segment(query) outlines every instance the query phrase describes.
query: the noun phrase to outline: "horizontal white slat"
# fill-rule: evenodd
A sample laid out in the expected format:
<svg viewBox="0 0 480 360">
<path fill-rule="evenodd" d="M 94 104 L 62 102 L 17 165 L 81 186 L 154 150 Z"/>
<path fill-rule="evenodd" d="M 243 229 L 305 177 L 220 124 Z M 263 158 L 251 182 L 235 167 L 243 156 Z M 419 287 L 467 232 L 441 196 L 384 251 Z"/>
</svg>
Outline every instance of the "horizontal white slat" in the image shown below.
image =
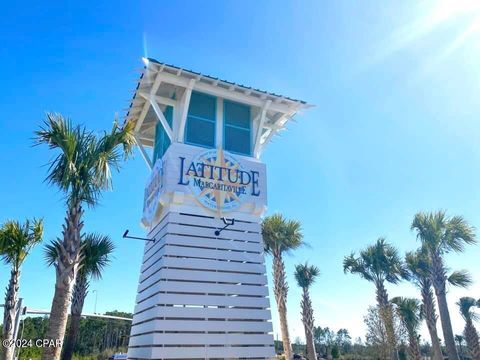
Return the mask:
<svg viewBox="0 0 480 360">
<path fill-rule="evenodd" d="M 208 248 L 212 248 L 247 251 L 264 252 L 263 244 L 259 243 L 255 243 L 240 241 L 226 240 L 222 239 L 206 238 L 200 238 L 180 235 L 176 235 L 168 234 L 165 240 L 166 244 L 180 245 L 202 247 Z"/>
<path fill-rule="evenodd" d="M 162 279 L 171 280 L 182 280 L 195 281 L 214 282 L 239 283 L 253 284 L 266 285 L 267 281 L 266 275 L 232 273 L 228 273 L 209 271 L 183 270 L 173 269 L 164 269 L 162 268 L 138 286 L 138 292 L 141 292 Z"/>
<path fill-rule="evenodd" d="M 223 306 L 231 306 L 265 308 L 269 307 L 269 302 L 268 298 L 254 297 L 230 296 L 200 295 L 167 294 L 157 294 L 141 303 L 137 304 L 135 307 L 135 314 L 158 304 L 165 305 L 200 305 Z"/>
<path fill-rule="evenodd" d="M 230 319 L 253 320 L 270 320 L 271 316 L 269 309 L 249 309 L 227 308 L 216 308 L 194 307 L 162 306 L 157 306 L 153 308 L 141 313 L 134 315 L 133 322 L 135 324 L 157 318 L 169 317 L 172 318 L 195 318 Z M 153 327 L 149 330 L 143 330 L 143 332 L 154 331 L 153 322 L 151 321 L 145 324 L 149 324 Z"/>
<path fill-rule="evenodd" d="M 264 296 L 268 296 L 268 288 L 265 286 L 237 285 L 226 284 L 206 283 L 185 282 L 171 281 L 162 281 L 157 284 L 137 294 L 136 301 L 137 303 L 146 299 L 147 298 L 160 291 L 165 292 L 179 292 L 183 293 L 216 294 L 243 295 Z"/>
<path fill-rule="evenodd" d="M 192 226 L 184 226 L 182 225 L 169 223 L 167 226 L 168 228 L 168 233 L 173 234 L 187 235 L 196 236 L 200 236 L 210 238 L 214 238 L 215 234 L 214 233 L 215 229 L 198 227 Z M 235 231 L 231 231 L 225 228 L 218 237 L 220 238 L 236 240 L 240 240 L 256 242 L 262 242 L 261 234 L 255 233 L 251 233 Z"/>
<path fill-rule="evenodd" d="M 270 359 L 274 358 L 274 347 L 269 347 L 259 346 L 257 347 L 183 347 L 169 347 L 165 348 L 159 347 L 149 347 L 129 348 L 128 353 L 128 359 L 166 359 L 176 359 L 197 358 L 201 359 L 214 358 L 241 358 Z"/>
<path fill-rule="evenodd" d="M 170 333 L 166 334 L 160 333 L 151 333 L 132 337 L 131 336 L 129 346 L 162 345 L 262 345 L 269 346 L 273 344 L 273 336 L 270 334 L 194 334 Z"/>
<path fill-rule="evenodd" d="M 164 246 L 160 249 L 156 249 L 151 255 L 148 259 L 144 259 L 144 261 L 141 267 L 141 273 L 142 273 L 149 269 L 155 264 L 164 256 L 166 247 Z"/>
<path fill-rule="evenodd" d="M 267 321 L 224 321 L 202 320 L 198 320 L 194 321 L 190 320 L 156 320 L 132 326 L 132 335 L 141 334 L 151 331 L 168 331 L 199 332 L 197 331 L 208 332 L 260 332 L 267 333 L 272 331 L 272 323 Z"/>
<path fill-rule="evenodd" d="M 175 359 L 196 358 L 196 357 L 201 358 L 245 358 L 274 357 L 274 347 L 261 347 L 198 347 L 187 348 L 177 347 L 157 348 L 159 347 L 152 348 L 152 354 L 153 358 L 161 358 L 159 357 Z"/>
<path fill-rule="evenodd" d="M 266 274 L 266 268 L 264 264 L 253 264 L 207 259 L 177 258 L 178 257 L 164 257 L 140 275 L 140 282 L 142 282 L 163 267 L 174 267 L 188 269 L 199 269 L 225 271 L 240 272 L 262 274 Z"/>
<path fill-rule="evenodd" d="M 192 248 L 182 247 L 171 245 L 165 246 L 165 255 L 170 255 L 186 257 L 204 258 L 213 259 L 218 259 L 240 261 L 259 263 L 263 263 L 264 259 L 263 255 L 258 253 L 253 253 L 239 252 L 223 250 L 214 250 L 210 249 Z"/>
<path fill-rule="evenodd" d="M 149 269 L 165 255 L 181 257 L 201 258 L 215 260 L 227 260 L 261 264 L 264 263 L 264 258 L 263 254 L 255 253 L 238 252 L 234 251 L 193 248 L 170 245 L 167 245 L 156 253 L 154 257 L 151 258 L 142 265 L 142 273 Z"/>
<path fill-rule="evenodd" d="M 214 228 L 221 228 L 225 225 L 220 218 L 211 218 L 185 215 L 177 213 L 170 213 L 169 222 L 209 227 Z M 261 233 L 261 225 L 258 223 L 251 223 L 236 221 L 235 224 L 230 226 L 229 229 L 234 230 L 238 230 L 254 232 Z"/>
</svg>

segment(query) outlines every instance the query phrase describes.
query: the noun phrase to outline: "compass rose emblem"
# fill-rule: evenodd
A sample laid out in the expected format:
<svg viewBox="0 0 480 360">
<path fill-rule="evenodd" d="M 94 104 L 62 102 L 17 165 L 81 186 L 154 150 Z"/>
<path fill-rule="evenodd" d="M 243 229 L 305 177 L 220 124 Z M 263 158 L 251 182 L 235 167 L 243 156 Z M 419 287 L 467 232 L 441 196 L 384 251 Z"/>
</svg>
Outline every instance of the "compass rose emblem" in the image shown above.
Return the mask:
<svg viewBox="0 0 480 360">
<path fill-rule="evenodd" d="M 202 164 L 202 176 L 190 175 L 190 180 L 189 184 L 194 195 L 201 204 L 209 209 L 219 213 L 232 211 L 238 208 L 241 204 L 243 199 L 246 195 L 246 185 L 239 183 L 239 176 L 242 172 L 242 166 L 234 157 L 220 149 L 215 149 L 204 152 L 196 157 L 193 162 L 198 164 Z"/>
</svg>

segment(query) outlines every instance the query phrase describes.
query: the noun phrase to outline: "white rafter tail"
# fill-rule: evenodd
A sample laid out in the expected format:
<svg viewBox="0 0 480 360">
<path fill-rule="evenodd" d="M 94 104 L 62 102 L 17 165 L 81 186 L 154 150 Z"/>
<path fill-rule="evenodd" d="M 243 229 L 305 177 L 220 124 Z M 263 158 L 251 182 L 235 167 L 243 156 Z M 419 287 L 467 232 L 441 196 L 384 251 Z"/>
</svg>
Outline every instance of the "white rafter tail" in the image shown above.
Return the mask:
<svg viewBox="0 0 480 360">
<path fill-rule="evenodd" d="M 256 134 L 254 149 L 254 156 L 258 159 L 260 156 L 260 142 L 266 117 L 267 112 L 272 102 L 271 100 L 267 100 L 262 108 L 260 116 L 260 119 Z"/>
<path fill-rule="evenodd" d="M 181 142 L 183 141 L 186 121 L 192 91 L 196 81 L 195 79 L 191 79 L 187 86 L 180 102 L 179 120 L 178 123 L 176 141 Z"/>
<path fill-rule="evenodd" d="M 141 154 L 143 158 L 150 170 L 154 169 L 153 168 L 152 160 L 150 158 L 144 148 L 143 145 L 138 137 L 135 135 L 134 137 L 137 144 L 140 150 Z"/>
<path fill-rule="evenodd" d="M 171 142 L 172 140 L 173 142 L 173 134 L 172 130 L 165 117 L 158 104 L 155 99 L 151 95 L 149 99 L 151 105 L 154 110 L 158 120 L 159 120 L 167 134 Z"/>
<path fill-rule="evenodd" d="M 138 133 L 144 121 L 150 105 L 148 101 L 145 101 L 144 105 L 140 114 L 136 122 L 134 133 Z"/>
</svg>

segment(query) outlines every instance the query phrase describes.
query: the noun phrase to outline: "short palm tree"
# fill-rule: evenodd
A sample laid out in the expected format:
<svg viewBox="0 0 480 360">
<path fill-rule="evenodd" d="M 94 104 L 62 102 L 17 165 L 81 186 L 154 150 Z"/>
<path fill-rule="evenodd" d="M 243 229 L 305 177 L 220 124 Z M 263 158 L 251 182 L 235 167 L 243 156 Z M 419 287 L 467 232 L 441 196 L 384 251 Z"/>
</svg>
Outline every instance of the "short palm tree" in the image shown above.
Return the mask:
<svg viewBox="0 0 480 360">
<path fill-rule="evenodd" d="M 396 297 L 391 300 L 392 303 L 396 305 L 396 310 L 399 317 L 406 329 L 408 334 L 409 342 L 408 353 L 409 351 L 409 359 L 414 360 L 421 360 L 422 358 L 419 342 L 419 336 L 418 331 L 420 327 L 422 319 L 421 303 L 417 299 L 400 297 Z"/>
<path fill-rule="evenodd" d="M 478 319 L 478 315 L 474 312 L 474 308 L 480 305 L 478 301 L 470 297 L 461 297 L 457 303 L 459 307 L 461 315 L 465 321 L 465 326 L 464 333 L 466 341 L 472 360 L 480 360 L 480 352 L 479 337 L 476 329 L 474 325 L 473 326 L 473 321 Z"/>
<path fill-rule="evenodd" d="M 101 279 L 103 270 L 109 263 L 115 247 L 113 243 L 108 236 L 104 236 L 97 234 L 87 234 L 82 242 L 81 258 L 81 262 L 73 290 L 71 309 L 71 318 L 66 340 L 62 356 L 62 360 L 72 360 L 74 348 L 77 339 L 84 302 L 87 295 L 91 278 L 96 280 Z M 45 256 L 48 266 L 52 265 L 57 261 L 60 242 L 57 240 L 46 246 L 45 251 Z"/>
<path fill-rule="evenodd" d="M 73 126 L 70 121 L 57 114 L 48 114 L 43 127 L 35 133 L 37 144 L 46 144 L 50 149 L 59 151 L 57 155 L 50 163 L 47 181 L 56 186 L 65 194 L 67 209 L 57 261 L 55 262 L 56 274 L 55 290 L 51 308 L 50 317 L 46 338 L 51 339 L 63 339 L 65 332 L 72 289 L 78 270 L 80 259 L 83 208 L 84 204 L 93 207 L 98 203 L 101 192 L 111 188 L 111 169 L 118 169 L 121 159 L 127 157 L 131 152 L 135 141 L 133 134 L 133 123 L 126 123 L 122 129 L 115 122 L 110 133 L 105 133 L 98 137 L 81 126 Z M 46 347 L 42 355 L 42 360 L 59 360 L 62 347 Z"/>
<path fill-rule="evenodd" d="M 454 338 L 446 296 L 447 268 L 444 262 L 444 254 L 451 252 L 462 252 L 466 244 L 472 244 L 476 243 L 474 228 L 468 224 L 462 216 L 447 217 L 444 211 L 439 211 L 434 213 L 417 213 L 412 223 L 411 228 L 416 231 L 418 240 L 421 240 L 423 246 L 426 250 L 431 264 L 430 269 L 430 275 L 437 299 L 444 338 L 449 360 L 459 360 Z"/>
<path fill-rule="evenodd" d="M 392 359 L 398 359 L 397 346 L 397 337 L 395 333 L 392 307 L 389 301 L 387 291 L 385 287 L 385 282 L 396 284 L 404 278 L 408 278 L 408 274 L 402 261 L 396 249 L 391 245 L 386 242 L 384 238 L 379 238 L 376 243 L 361 251 L 358 257 L 354 253 L 344 258 L 343 267 L 345 273 L 359 274 L 362 278 L 374 283 L 376 288 L 376 297 L 380 315 L 385 327 L 390 354 Z"/>
<path fill-rule="evenodd" d="M 458 344 L 459 348 L 459 354 L 460 358 L 463 358 L 463 343 L 465 340 L 464 336 L 460 335 L 455 335 L 455 340 Z"/>
<path fill-rule="evenodd" d="M 298 221 L 285 219 L 281 214 L 275 214 L 265 218 L 262 224 L 262 233 L 265 252 L 272 255 L 273 259 L 273 280 L 275 297 L 277 305 L 282 336 L 282 340 L 286 359 L 292 359 L 291 344 L 288 328 L 287 317 L 287 304 L 288 284 L 286 278 L 285 266 L 283 260 L 283 254 L 287 253 L 300 247 L 303 243 L 303 235 L 301 229 L 301 225 Z"/>
<path fill-rule="evenodd" d="M 304 325 L 307 349 L 307 356 L 308 360 L 316 360 L 316 353 L 314 343 L 314 322 L 313 309 L 309 291 L 310 288 L 320 274 L 320 270 L 315 266 L 306 264 L 301 264 L 295 266 L 295 276 L 298 286 L 302 288 L 301 312 L 303 325 Z"/>
<path fill-rule="evenodd" d="M 21 267 L 23 263 L 33 247 L 41 242 L 43 234 L 43 220 L 34 220 L 32 221 L 27 220 L 22 224 L 17 221 L 8 221 L 1 226 L 0 231 L 0 255 L 3 261 L 11 268 L 9 285 L 7 286 L 5 298 L 3 326 L 3 340 L 12 340 L 13 338 L 18 306 L 18 298 Z M 14 353 L 14 347 L 3 346 L 3 360 L 9 360 L 13 359 Z"/>
</svg>

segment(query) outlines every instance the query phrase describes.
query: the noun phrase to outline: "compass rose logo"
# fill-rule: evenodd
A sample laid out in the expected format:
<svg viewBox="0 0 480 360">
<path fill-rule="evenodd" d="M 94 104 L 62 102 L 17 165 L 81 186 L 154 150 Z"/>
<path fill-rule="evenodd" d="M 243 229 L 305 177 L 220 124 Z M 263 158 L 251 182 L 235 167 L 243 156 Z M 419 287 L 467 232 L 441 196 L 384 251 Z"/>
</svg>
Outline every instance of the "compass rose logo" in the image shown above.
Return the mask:
<svg viewBox="0 0 480 360">
<path fill-rule="evenodd" d="M 222 149 L 206 151 L 192 160 L 197 164 L 201 164 L 200 166 L 202 171 L 198 171 L 196 176 L 192 176 L 190 186 L 198 201 L 204 206 L 219 213 L 224 212 L 228 212 L 236 209 L 241 205 L 242 201 L 246 194 L 246 184 L 239 183 L 242 172 L 241 164 L 232 156 L 226 153 Z"/>
</svg>

